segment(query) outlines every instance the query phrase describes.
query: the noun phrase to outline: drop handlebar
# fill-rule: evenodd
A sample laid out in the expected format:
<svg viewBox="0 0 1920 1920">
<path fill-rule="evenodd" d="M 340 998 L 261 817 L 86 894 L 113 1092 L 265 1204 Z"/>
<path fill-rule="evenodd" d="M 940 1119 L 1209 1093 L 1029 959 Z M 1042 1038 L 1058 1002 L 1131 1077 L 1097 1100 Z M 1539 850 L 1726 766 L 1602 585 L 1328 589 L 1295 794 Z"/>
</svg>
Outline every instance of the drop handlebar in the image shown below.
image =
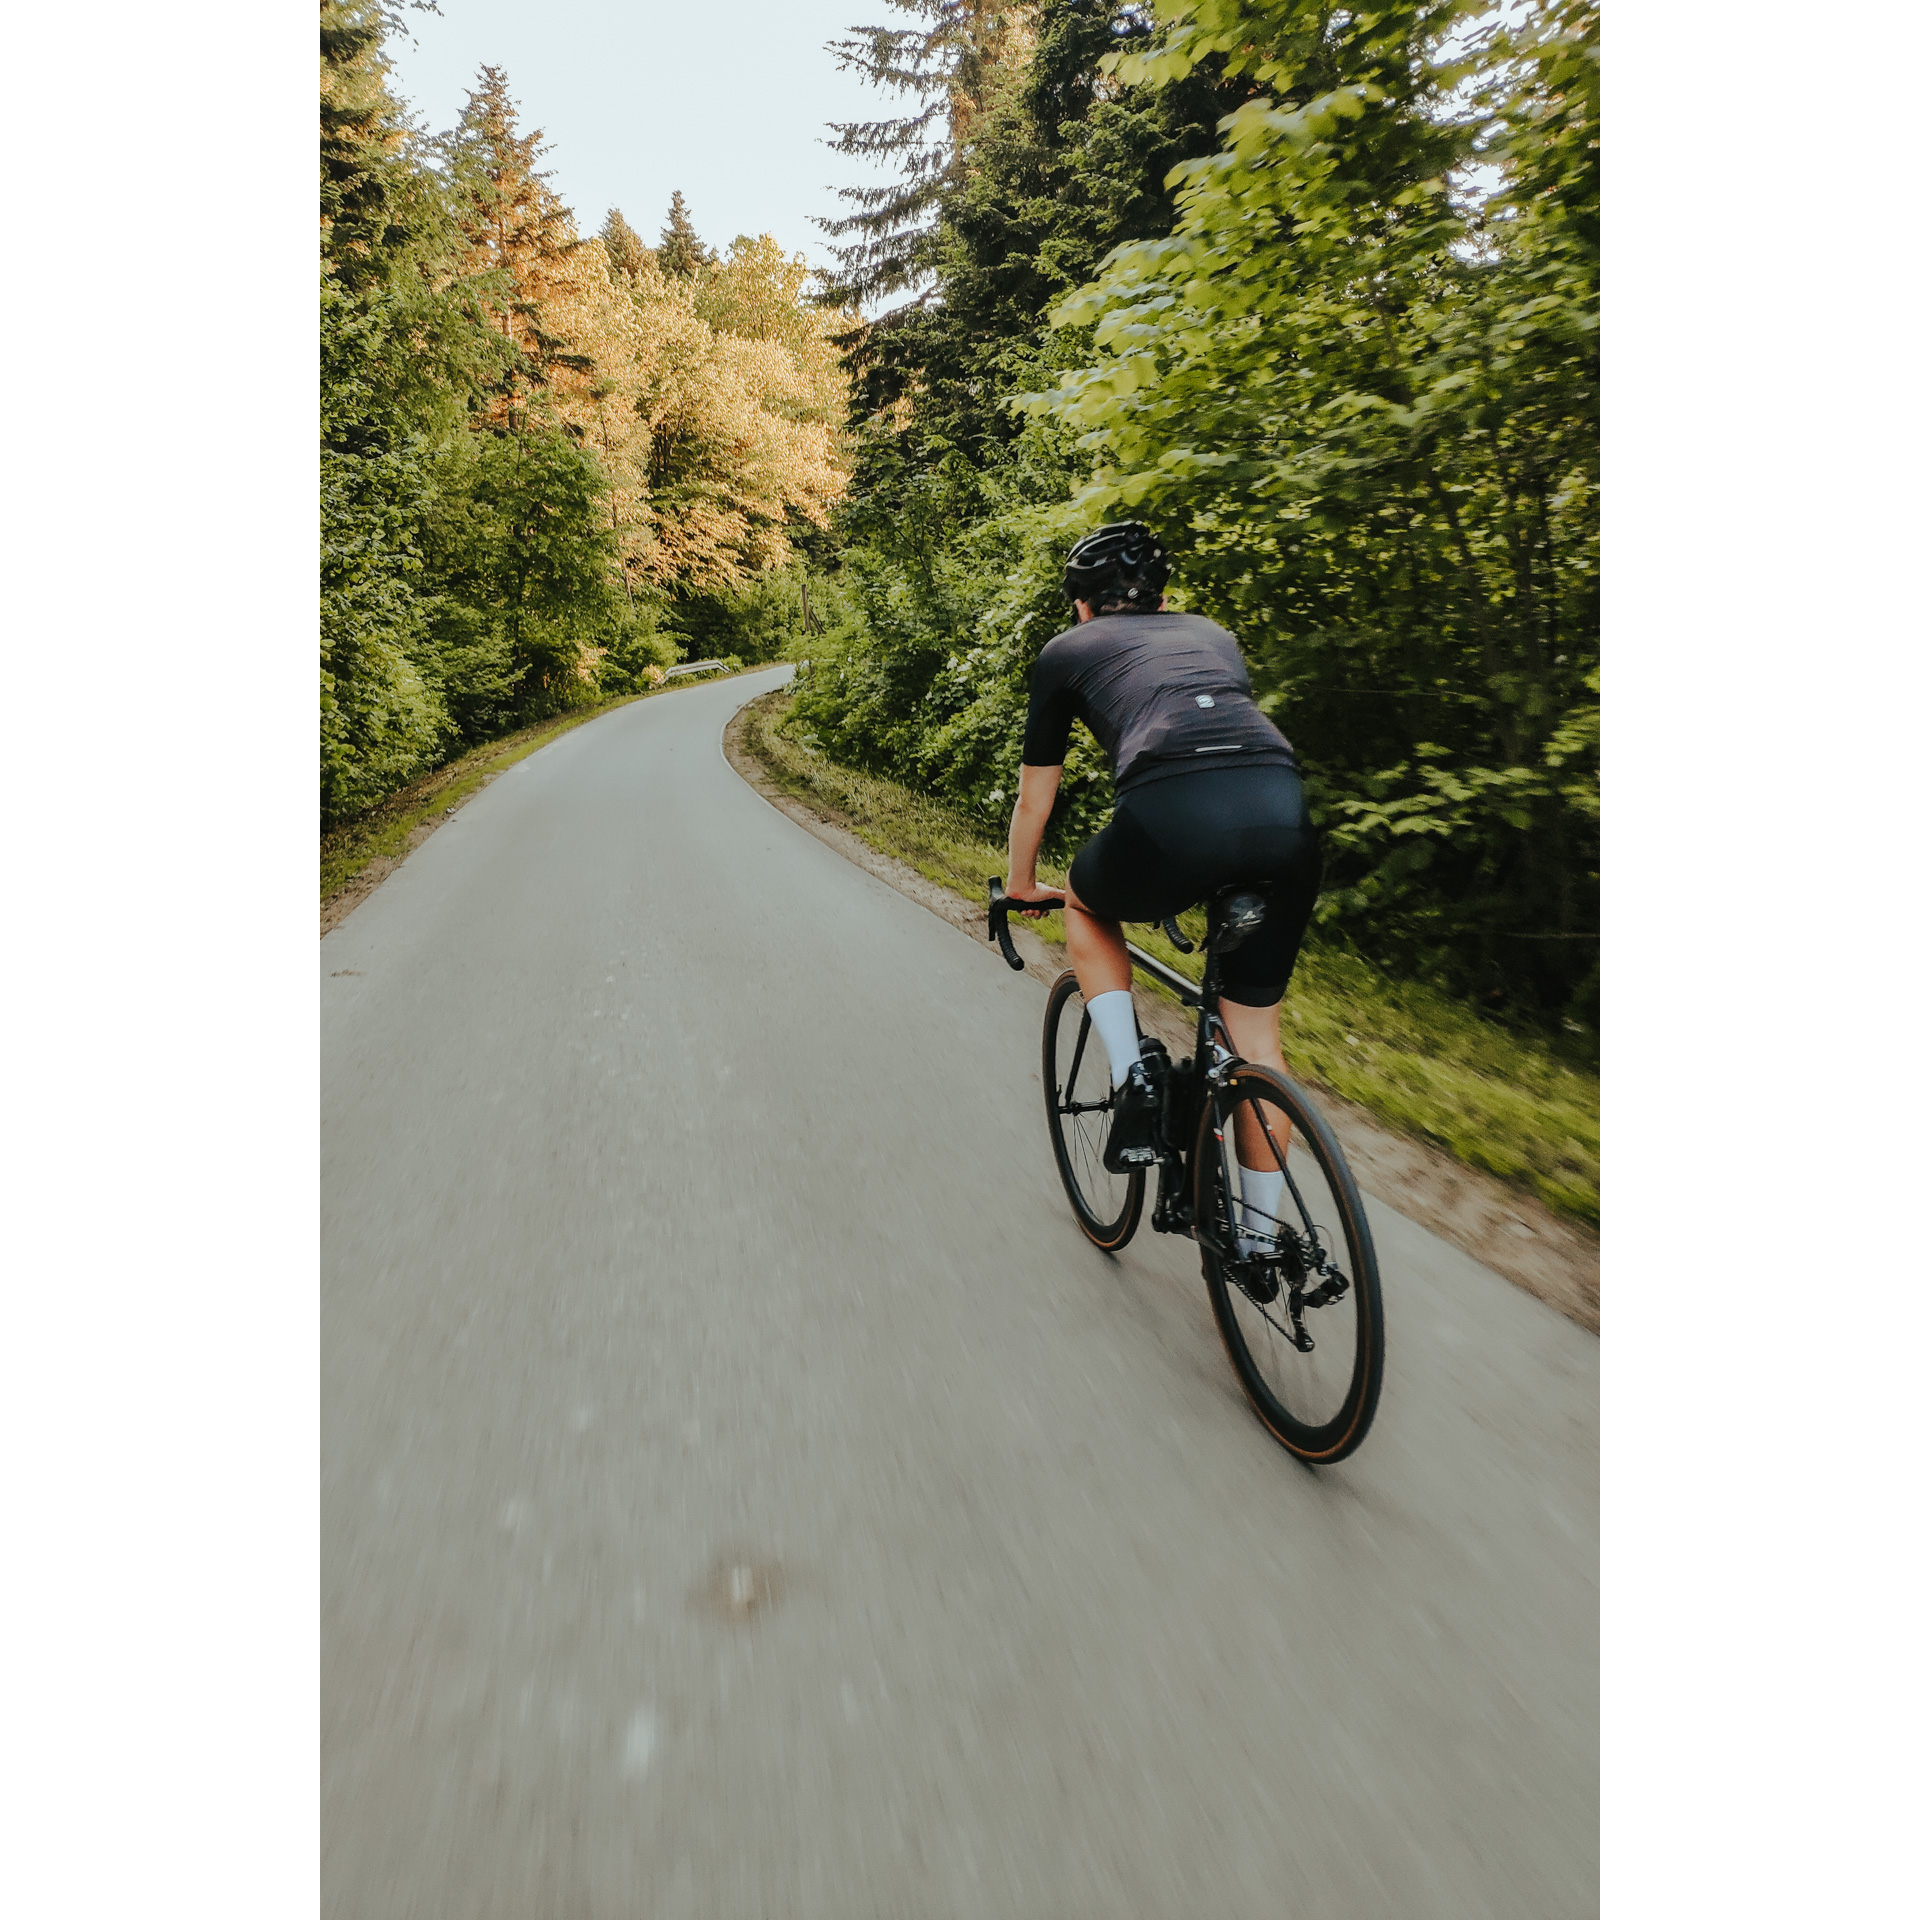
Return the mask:
<svg viewBox="0 0 1920 1920">
<path fill-rule="evenodd" d="M 987 929 L 989 941 L 996 941 L 1008 966 L 1016 971 L 1025 971 L 1025 962 L 1014 948 L 1009 928 L 1009 914 L 1016 912 L 1041 914 L 1064 906 L 1061 900 L 1026 902 L 1007 897 L 1000 878 L 989 879 Z M 1130 941 L 1126 947 L 1134 965 L 1151 973 L 1178 998 L 1197 1007 L 1201 1002 L 1194 983 Z M 1184 937 L 1176 921 L 1170 917 L 1161 923 L 1162 930 L 1179 952 L 1194 952 L 1193 944 Z"/>
<path fill-rule="evenodd" d="M 1025 964 L 1013 945 L 1008 923 L 1009 912 L 1042 913 L 1059 908 L 1065 903 L 1056 899 L 1033 902 L 1014 901 L 1007 896 L 999 877 L 989 880 L 987 924 L 989 940 L 997 940 L 1006 963 L 1015 971 L 1024 970 Z"/>
</svg>

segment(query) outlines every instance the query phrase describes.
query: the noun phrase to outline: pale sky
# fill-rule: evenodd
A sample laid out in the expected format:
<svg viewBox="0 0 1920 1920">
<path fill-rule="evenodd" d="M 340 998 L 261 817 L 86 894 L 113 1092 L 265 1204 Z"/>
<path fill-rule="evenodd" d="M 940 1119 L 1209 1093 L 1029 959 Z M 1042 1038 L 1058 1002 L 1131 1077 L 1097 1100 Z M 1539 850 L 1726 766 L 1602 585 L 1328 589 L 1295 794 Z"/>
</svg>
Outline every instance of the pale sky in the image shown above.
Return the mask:
<svg viewBox="0 0 1920 1920">
<path fill-rule="evenodd" d="M 855 25 L 902 20 L 883 0 L 732 0 L 724 7 L 662 0 L 440 0 L 441 16 L 408 14 L 416 45 L 399 36 L 388 43 L 396 90 L 436 132 L 454 124 L 481 62 L 504 67 L 528 128 L 543 127 L 551 148 L 545 164 L 583 233 L 592 234 L 615 204 L 650 244 L 657 238 L 674 188 L 682 190 L 701 238 L 722 249 L 736 234 L 770 232 L 786 250 L 825 263 L 825 240 L 808 217 L 838 213 L 834 186 L 883 177 L 833 153 L 824 144 L 829 120 L 867 120 L 895 113 L 894 99 L 837 70 L 825 44 Z"/>
</svg>

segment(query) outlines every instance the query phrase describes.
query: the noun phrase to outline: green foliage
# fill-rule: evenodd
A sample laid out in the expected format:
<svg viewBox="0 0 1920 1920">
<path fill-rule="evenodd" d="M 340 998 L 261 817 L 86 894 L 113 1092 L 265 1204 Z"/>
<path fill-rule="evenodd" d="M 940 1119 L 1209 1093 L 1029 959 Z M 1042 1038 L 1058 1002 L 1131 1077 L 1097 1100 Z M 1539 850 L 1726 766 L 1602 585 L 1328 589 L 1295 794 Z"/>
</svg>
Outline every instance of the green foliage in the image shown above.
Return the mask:
<svg viewBox="0 0 1920 1920">
<path fill-rule="evenodd" d="M 612 636 L 625 604 L 611 570 L 612 540 L 600 498 L 604 485 L 592 457 L 557 430 L 540 427 L 536 408 L 534 426 L 514 433 L 467 435 L 449 445 L 440 462 L 440 497 L 423 533 L 428 563 L 441 590 L 434 610 L 433 643 L 443 671 L 461 690 L 449 698 L 464 736 L 476 739 L 518 718 L 538 718 L 592 700 L 592 649 Z"/>
<path fill-rule="evenodd" d="M 420 460 L 408 454 L 356 458 L 323 452 L 321 483 L 323 549 L 321 619 L 321 791 L 324 818 L 338 818 L 368 804 L 432 763 L 453 731 L 444 696 L 417 664 L 425 634 L 421 602 L 414 588 L 419 564 L 410 537 L 424 483 Z"/>
<path fill-rule="evenodd" d="M 604 643 L 594 682 L 603 694 L 618 696 L 639 693 L 652 683 L 647 675 L 650 668 L 662 672 L 673 665 L 677 654 L 673 636 L 659 627 L 659 608 L 651 602 L 641 602 L 631 609 L 617 609 L 615 623 Z"/>
<path fill-rule="evenodd" d="M 447 384 L 413 348 L 423 338 L 439 344 L 441 365 L 466 358 L 450 346 L 464 325 L 458 302 L 435 292 L 430 266 L 448 231 L 432 186 L 405 163 L 406 130 L 385 90 L 379 50 L 384 18 L 374 6 L 322 5 L 321 193 L 323 274 L 321 288 L 321 791 L 323 818 L 331 821 L 364 806 L 434 762 L 454 732 L 436 677 L 423 664 L 427 622 L 417 528 L 434 488 L 422 436 L 449 414 Z"/>
<path fill-rule="evenodd" d="M 416 664 L 424 633 L 415 529 L 430 488 L 426 462 L 414 447 L 382 445 L 373 390 L 380 351 L 391 332 L 391 306 L 379 300 L 356 302 L 331 280 L 322 281 L 323 440 L 321 460 L 321 785 L 323 814 L 330 819 L 367 804 L 431 763 L 451 730 L 444 702 Z"/>
<path fill-rule="evenodd" d="M 599 235 L 607 253 L 610 270 L 626 276 L 631 280 L 651 253 L 618 208 L 611 208 L 605 217 Z"/>
<path fill-rule="evenodd" d="M 943 178 L 940 220 L 918 254 L 939 275 L 939 294 L 853 343 L 866 436 L 841 529 L 849 614 L 799 700 L 818 739 L 855 765 L 911 779 L 997 825 L 1012 797 L 1027 663 L 1065 619 L 1051 569 L 1067 536 L 1109 517 L 1148 518 L 1177 554 L 1173 602 L 1214 615 L 1238 634 L 1260 698 L 1300 750 L 1331 851 L 1322 920 L 1370 956 L 1511 1013 L 1594 1022 L 1597 987 L 1597 26 L 1584 0 L 1545 0 L 1518 26 L 1475 26 L 1486 8 L 1460 0 L 1400 0 L 1360 13 L 1286 0 L 1189 0 L 1149 33 L 1137 8 L 1049 0 L 1024 82 L 990 100 Z M 1099 771 L 1070 756 L 1056 846 L 1096 825 L 1107 794 Z"/>
<path fill-rule="evenodd" d="M 1180 220 L 1170 236 L 1117 249 L 1097 281 L 1061 304 L 1057 324 L 1091 330 L 1096 353 L 1031 406 L 1075 431 L 1095 471 L 1075 504 L 1090 515 L 1140 514 L 1172 540 L 1193 599 L 1237 631 L 1267 706 L 1305 750 L 1333 853 L 1324 913 L 1372 950 L 1491 999 L 1592 1013 L 1597 985 L 1597 25 L 1585 0 L 1548 0 L 1523 31 L 1479 30 L 1451 62 L 1437 54 L 1483 7 L 1416 0 L 1335 16 L 1288 0 L 1209 0 L 1184 8 L 1162 45 L 1115 62 L 1120 78 L 1157 87 L 1214 54 L 1264 89 L 1225 120 L 1221 151 L 1178 169 Z M 1470 162 L 1498 169 L 1498 187 L 1479 202 L 1461 184 Z"/>
<path fill-rule="evenodd" d="M 796 565 L 759 575 L 745 590 L 732 594 L 686 595 L 671 602 L 664 618 L 685 659 L 732 658 L 742 663 L 757 664 L 809 653 L 811 644 L 805 617 L 810 607 L 816 622 L 823 618 L 823 605 L 834 605 L 834 596 Z"/>
<path fill-rule="evenodd" d="M 956 491 L 977 502 L 983 478 L 957 460 L 947 468 L 900 479 L 900 522 L 891 541 L 851 547 L 842 557 L 840 604 L 850 611 L 812 650 L 813 667 L 797 694 L 803 720 L 852 765 L 904 778 L 942 796 L 984 826 L 1005 822 L 1017 786 L 1026 670 L 1035 651 L 1062 625 L 1058 573 L 1065 543 L 1049 534 L 1038 509 L 1013 505 L 971 521 L 941 516 Z M 1112 805 L 1110 776 L 1092 742 L 1075 737 L 1047 845 L 1056 850 L 1096 828 Z"/>
<path fill-rule="evenodd" d="M 517 356 L 484 322 L 473 285 L 451 270 L 460 245 L 449 186 L 434 171 L 389 93 L 380 46 L 386 15 L 360 0 L 328 0 L 322 5 L 321 228 L 321 794 L 323 823 L 336 824 L 437 763 L 463 738 L 478 738 L 512 712 L 524 672 L 490 628 L 485 608 L 467 605 L 445 566 L 447 524 L 464 509 L 459 485 L 469 405 L 503 378 Z"/>
</svg>

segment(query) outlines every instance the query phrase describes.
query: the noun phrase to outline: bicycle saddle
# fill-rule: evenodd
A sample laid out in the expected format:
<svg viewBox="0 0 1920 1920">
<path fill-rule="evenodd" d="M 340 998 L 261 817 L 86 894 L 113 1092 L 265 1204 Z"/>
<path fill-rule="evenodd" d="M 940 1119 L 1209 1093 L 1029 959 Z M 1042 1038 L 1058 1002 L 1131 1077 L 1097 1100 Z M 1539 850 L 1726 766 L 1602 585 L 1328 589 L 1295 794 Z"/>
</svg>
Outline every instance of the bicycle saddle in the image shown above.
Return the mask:
<svg viewBox="0 0 1920 1920">
<path fill-rule="evenodd" d="M 1242 944 L 1266 919 L 1268 903 L 1258 894 L 1245 890 L 1217 895 L 1209 905 L 1210 947 L 1217 955 L 1230 952 Z"/>
</svg>

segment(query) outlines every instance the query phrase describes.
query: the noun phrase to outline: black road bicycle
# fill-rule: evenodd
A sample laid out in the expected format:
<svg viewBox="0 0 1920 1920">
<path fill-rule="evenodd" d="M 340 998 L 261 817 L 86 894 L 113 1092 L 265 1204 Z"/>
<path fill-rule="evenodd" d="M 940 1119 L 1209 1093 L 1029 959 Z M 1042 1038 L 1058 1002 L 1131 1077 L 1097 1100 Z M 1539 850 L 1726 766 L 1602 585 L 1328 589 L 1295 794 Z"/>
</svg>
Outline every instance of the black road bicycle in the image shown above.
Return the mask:
<svg viewBox="0 0 1920 1920">
<path fill-rule="evenodd" d="M 1158 1039 L 1142 1037 L 1142 1057 L 1160 1089 L 1161 1132 L 1150 1162 L 1158 1178 L 1151 1225 L 1197 1241 L 1213 1312 L 1232 1365 L 1260 1419 L 1289 1452 L 1314 1465 L 1350 1456 L 1365 1437 L 1377 1406 L 1383 1371 L 1384 1323 L 1377 1267 L 1362 1200 L 1332 1130 L 1295 1082 L 1236 1056 L 1219 1010 L 1218 958 L 1244 941 L 1265 916 L 1268 903 L 1254 890 L 1230 887 L 1207 902 L 1206 967 L 1199 987 L 1129 942 L 1132 960 L 1198 1012 L 1194 1056 L 1175 1062 Z M 1043 1024 L 1042 1061 L 1049 1131 L 1062 1183 L 1081 1230 L 1101 1250 L 1115 1254 L 1132 1239 L 1144 1210 L 1147 1165 L 1110 1173 L 1102 1159 L 1114 1108 L 1109 1064 L 1072 970 L 1051 989 Z M 1240 1178 L 1242 1151 L 1277 1162 L 1284 1175 L 1278 1215 L 1269 1215 L 1246 1200 Z M 1008 931 L 1008 914 L 1058 906 L 1010 902 L 997 878 L 989 886 L 988 930 L 1011 968 L 1024 969 Z M 1175 921 L 1162 925 L 1177 950 L 1194 951 Z"/>
</svg>

